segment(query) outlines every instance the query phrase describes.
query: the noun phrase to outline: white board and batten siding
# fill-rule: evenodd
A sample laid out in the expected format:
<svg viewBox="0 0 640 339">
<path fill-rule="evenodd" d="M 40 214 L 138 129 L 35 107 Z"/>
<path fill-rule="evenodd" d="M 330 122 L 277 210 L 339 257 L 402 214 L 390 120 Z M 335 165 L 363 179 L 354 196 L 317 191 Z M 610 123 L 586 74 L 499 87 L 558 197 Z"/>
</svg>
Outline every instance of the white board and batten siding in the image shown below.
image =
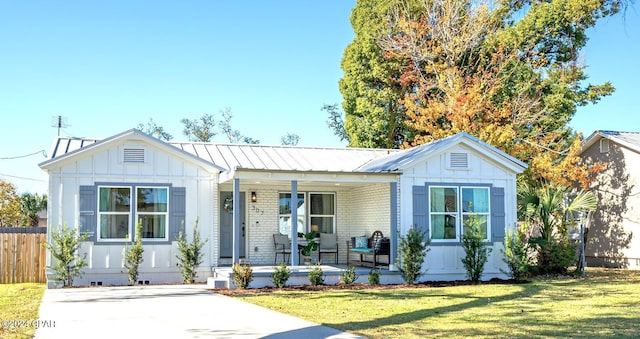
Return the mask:
<svg viewBox="0 0 640 339">
<path fill-rule="evenodd" d="M 184 224 L 187 236 L 191 239 L 192 229 L 197 217 L 199 219 L 198 228 L 203 239 L 208 239 L 203 249 L 205 253 L 204 262 L 201 267 L 212 267 L 213 258 L 217 258 L 216 236 L 214 230 L 218 225 L 217 209 L 211 207 L 217 205 L 217 175 L 193 162 L 185 161 L 169 154 L 165 148 L 138 140 L 129 140 L 125 139 L 107 143 L 75 155 L 49 169 L 49 205 L 57 207 L 48 209 L 50 226 L 62 225 L 82 229 L 82 210 L 80 194 L 83 187 L 90 187 L 99 184 L 110 185 L 126 184 L 137 185 L 168 185 L 172 188 L 184 189 L 185 197 Z M 84 269 L 84 276 L 76 281 L 79 286 L 99 282 L 103 285 L 121 285 L 127 283 L 127 275 L 124 266 L 124 243 L 112 244 L 89 241 L 83 244 L 80 255 L 85 255 L 89 266 Z M 174 234 L 169 233 L 169 242 L 155 244 L 149 240 L 143 243 L 144 251 L 139 280 L 153 282 L 178 282 L 182 281 L 176 265 L 177 248 Z M 204 270 L 197 275 L 202 281 L 211 274 L 210 270 Z M 91 212 L 87 217 L 98 219 L 96 213 Z M 131 220 L 131 228 L 135 231 L 135 221 Z M 172 203 L 170 197 L 169 210 Z M 168 225 L 167 232 L 171 232 Z"/>
<path fill-rule="evenodd" d="M 404 207 L 399 209 L 399 228 L 404 235 L 414 223 L 414 186 L 423 187 L 428 183 L 434 184 L 479 185 L 490 185 L 504 190 L 504 222 L 506 227 L 515 227 L 517 218 L 516 214 L 515 177 L 516 173 L 481 151 L 463 144 L 456 144 L 448 148 L 444 149 L 417 163 L 413 163 L 411 167 L 403 168 L 399 186 L 399 205 Z M 430 250 L 427 254 L 424 267 L 427 271 L 427 275 L 422 278 L 430 281 L 444 280 L 464 280 L 466 272 L 460 260 L 466 255 L 461 245 L 444 245 L 431 242 Z M 494 234 L 490 246 L 492 250 L 484 270 L 483 281 L 494 277 L 507 278 L 500 270 L 506 269 L 501 252 L 503 245 L 502 239 Z M 423 205 L 428 203 L 428 191 L 424 190 Z"/>
</svg>

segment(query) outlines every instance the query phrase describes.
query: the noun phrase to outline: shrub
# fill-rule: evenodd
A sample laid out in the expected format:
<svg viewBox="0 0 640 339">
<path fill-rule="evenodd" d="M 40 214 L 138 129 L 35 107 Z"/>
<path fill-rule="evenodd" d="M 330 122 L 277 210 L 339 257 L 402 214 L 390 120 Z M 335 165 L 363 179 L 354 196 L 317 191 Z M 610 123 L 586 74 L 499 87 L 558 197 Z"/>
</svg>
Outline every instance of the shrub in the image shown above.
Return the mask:
<svg viewBox="0 0 640 339">
<path fill-rule="evenodd" d="M 314 268 L 309 271 L 308 275 L 309 281 L 312 286 L 315 286 L 320 285 L 324 283 L 324 273 L 321 268 L 320 263 L 314 264 Z"/>
<path fill-rule="evenodd" d="M 72 286 L 75 278 L 82 276 L 82 270 L 87 264 L 85 257 L 79 257 L 78 252 L 82 242 L 88 238 L 88 235 L 79 233 L 77 229 L 68 229 L 66 225 L 63 227 L 59 225 L 56 229 L 51 231 L 51 238 L 53 242 L 44 244 L 50 252 L 55 261 L 53 265 L 48 267 L 55 271 L 56 279 L 63 282 L 63 286 Z"/>
<path fill-rule="evenodd" d="M 380 277 L 381 273 L 379 269 L 373 269 L 369 271 L 368 276 L 368 283 L 371 285 L 379 285 L 380 283 Z"/>
<path fill-rule="evenodd" d="M 421 270 L 428 250 L 429 241 L 426 236 L 426 230 L 420 230 L 417 225 L 413 225 L 404 237 L 400 236 L 399 249 L 398 267 L 401 273 L 402 279 L 408 284 L 415 284 L 420 275 L 424 274 Z"/>
<path fill-rule="evenodd" d="M 342 283 L 346 285 L 350 285 L 354 283 L 358 278 L 359 277 L 356 272 L 356 270 L 354 266 L 348 266 L 347 269 L 342 272 L 341 279 Z"/>
<path fill-rule="evenodd" d="M 512 279 L 516 281 L 521 281 L 525 275 L 527 275 L 531 266 L 531 261 L 529 257 L 527 244 L 525 238 L 525 234 L 522 230 L 518 229 L 514 231 L 509 229 L 506 233 L 504 246 L 504 250 L 501 250 L 504 256 L 503 261 L 507 264 L 508 272 L 501 270 L 502 272 L 506 274 Z"/>
<path fill-rule="evenodd" d="M 281 288 L 285 286 L 287 282 L 290 277 L 292 271 L 288 268 L 284 262 L 281 262 L 277 267 L 276 266 L 272 275 L 273 282 L 276 287 Z"/>
<path fill-rule="evenodd" d="M 484 267 L 488 259 L 488 255 L 491 251 L 491 248 L 488 248 L 486 243 L 484 234 L 481 229 L 479 221 L 472 215 L 468 219 L 467 227 L 468 226 L 467 230 L 463 235 L 462 243 L 465 254 L 465 257 L 461 260 L 466 271 L 467 276 L 473 283 L 478 283 L 484 270 Z"/>
<path fill-rule="evenodd" d="M 253 272 L 251 264 L 243 261 L 233 264 L 232 273 L 232 278 L 236 286 L 241 289 L 246 289 L 249 285 L 253 278 Z"/>
<path fill-rule="evenodd" d="M 193 235 L 192 242 L 189 243 L 184 232 L 184 222 L 178 235 L 177 242 L 179 254 L 177 256 L 178 261 L 177 265 L 185 283 L 194 283 L 197 276 L 197 268 L 201 263 L 202 265 L 204 253 L 202 252 L 202 248 L 206 242 L 206 239 L 202 241 L 197 227 L 199 219 L 196 218 L 193 229 Z"/>
<path fill-rule="evenodd" d="M 142 222 L 143 221 L 139 220 L 136 226 L 136 230 L 135 235 L 136 239 L 134 243 L 130 246 L 125 246 L 125 268 L 127 269 L 128 277 L 130 284 L 134 285 L 138 279 L 139 273 L 139 267 L 143 260 L 143 255 L 144 249 L 143 249 L 141 236 Z"/>
</svg>

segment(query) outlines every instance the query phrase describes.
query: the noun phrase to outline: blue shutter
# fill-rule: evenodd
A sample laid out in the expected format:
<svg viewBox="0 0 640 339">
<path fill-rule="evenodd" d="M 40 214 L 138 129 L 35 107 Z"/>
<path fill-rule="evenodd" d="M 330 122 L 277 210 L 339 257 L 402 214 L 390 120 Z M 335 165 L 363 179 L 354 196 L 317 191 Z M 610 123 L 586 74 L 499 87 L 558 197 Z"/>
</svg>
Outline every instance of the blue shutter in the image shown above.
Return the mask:
<svg viewBox="0 0 640 339">
<path fill-rule="evenodd" d="M 170 210 L 169 241 L 173 241 L 176 240 L 183 222 L 184 222 L 185 218 L 186 202 L 186 189 L 183 187 L 172 187 L 171 191 Z"/>
<path fill-rule="evenodd" d="M 505 237 L 505 205 L 504 188 L 500 187 L 491 187 L 491 222 L 492 242 L 503 242 Z"/>
<path fill-rule="evenodd" d="M 422 230 L 426 230 L 427 234 L 427 239 L 430 239 L 430 234 L 428 234 L 429 229 L 428 227 L 427 192 L 427 188 L 424 186 L 413 186 L 413 223 L 418 226 L 418 228 Z"/>
<path fill-rule="evenodd" d="M 89 235 L 86 241 L 96 241 L 97 231 L 97 190 L 97 186 L 79 186 L 79 215 L 80 233 Z"/>
</svg>

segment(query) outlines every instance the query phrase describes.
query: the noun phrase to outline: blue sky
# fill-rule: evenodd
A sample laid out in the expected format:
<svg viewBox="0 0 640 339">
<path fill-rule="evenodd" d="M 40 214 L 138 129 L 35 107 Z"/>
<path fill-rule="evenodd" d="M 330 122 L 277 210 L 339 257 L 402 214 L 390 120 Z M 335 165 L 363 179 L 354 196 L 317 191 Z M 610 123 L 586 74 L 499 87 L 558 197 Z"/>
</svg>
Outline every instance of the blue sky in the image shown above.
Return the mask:
<svg viewBox="0 0 640 339">
<path fill-rule="evenodd" d="M 0 136 L 0 177 L 15 184 L 19 192 L 46 193 L 46 176 L 37 165 L 48 151 L 58 131 L 52 126 L 52 117 L 63 116 L 69 125 L 60 132 L 63 136 L 107 137 L 153 119 L 173 134 L 176 140 L 185 140 L 180 119 L 198 117 L 206 113 L 218 116 L 221 109 L 229 106 L 234 114 L 233 127 L 265 144 L 279 144 L 281 136 L 289 132 L 299 134 L 300 144 L 310 146 L 345 146 L 327 127 L 322 105 L 342 102 L 337 83 L 343 74 L 340 65 L 344 49 L 354 37 L 349 17 L 356 0 L 301 1 L 297 0 L 241 1 L 83 1 L 0 1 L 0 114 L 3 118 Z M 605 19 L 589 32 L 590 41 L 583 53 L 591 83 L 611 81 L 618 90 L 595 106 L 579 109 L 571 126 L 587 135 L 598 129 L 640 131 L 640 126 L 633 114 L 635 100 L 639 93 L 640 15 L 631 9 L 624 20 L 622 16 Z M 7 159 L 37 152 L 38 154 L 18 159 Z M 221 134 L 214 141 L 227 142 Z"/>
</svg>

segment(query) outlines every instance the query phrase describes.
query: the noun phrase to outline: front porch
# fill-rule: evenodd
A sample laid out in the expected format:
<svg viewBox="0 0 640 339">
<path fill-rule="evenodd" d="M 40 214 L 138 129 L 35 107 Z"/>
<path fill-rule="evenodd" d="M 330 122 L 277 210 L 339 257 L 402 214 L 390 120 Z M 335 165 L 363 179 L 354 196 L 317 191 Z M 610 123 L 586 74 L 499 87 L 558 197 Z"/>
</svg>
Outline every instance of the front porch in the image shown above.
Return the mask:
<svg viewBox="0 0 640 339">
<path fill-rule="evenodd" d="M 207 279 L 207 286 L 211 288 L 236 288 L 233 283 L 232 274 L 232 267 L 218 267 L 213 269 L 213 276 Z M 265 265 L 263 266 L 253 266 L 253 279 L 248 288 L 258 288 L 270 286 L 274 286 L 272 276 L 276 267 Z M 290 278 L 287 282 L 287 286 L 309 285 L 308 272 L 316 266 L 314 265 L 301 265 L 297 266 L 288 266 L 292 271 Z M 335 285 L 339 283 L 343 272 L 347 269 L 347 265 L 320 265 L 325 277 L 324 285 Z M 402 284 L 403 282 L 399 271 L 390 271 L 385 268 L 380 268 L 380 284 Z M 360 267 L 355 267 L 358 278 L 355 283 L 368 283 L 368 275 L 372 268 Z"/>
</svg>

